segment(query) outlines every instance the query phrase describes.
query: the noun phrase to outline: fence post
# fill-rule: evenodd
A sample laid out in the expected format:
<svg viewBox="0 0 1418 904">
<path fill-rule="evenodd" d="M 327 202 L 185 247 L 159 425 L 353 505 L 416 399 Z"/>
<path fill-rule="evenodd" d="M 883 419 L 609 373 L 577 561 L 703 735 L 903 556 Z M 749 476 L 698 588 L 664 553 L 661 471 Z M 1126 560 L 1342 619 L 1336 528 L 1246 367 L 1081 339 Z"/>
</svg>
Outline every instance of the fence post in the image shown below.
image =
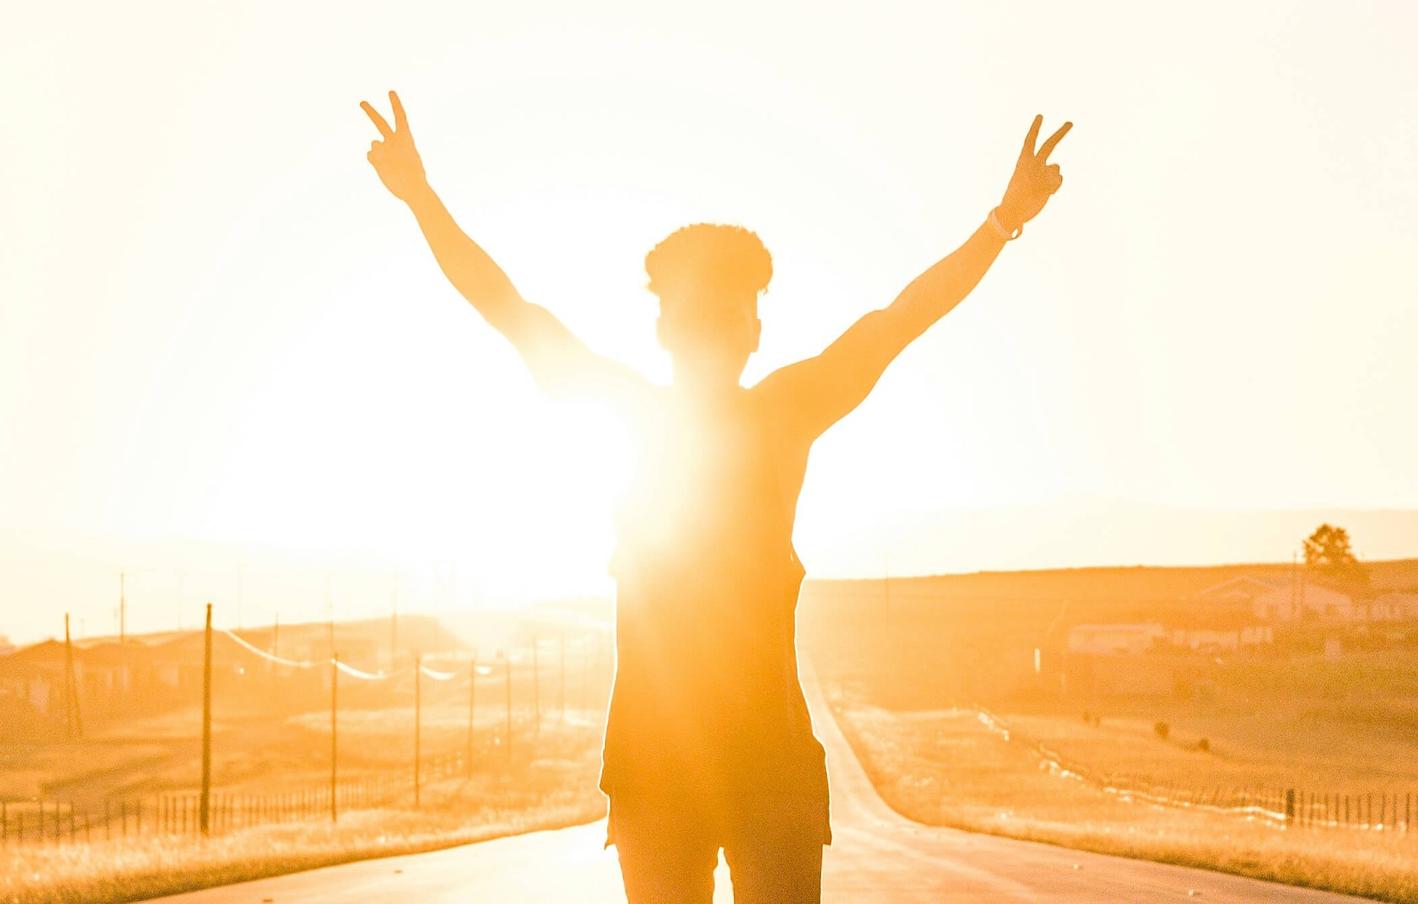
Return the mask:
<svg viewBox="0 0 1418 904">
<path fill-rule="evenodd" d="M 205 608 L 203 685 L 202 742 L 202 763 L 199 819 L 200 831 L 203 836 L 208 836 L 210 827 L 209 818 L 211 771 L 211 701 L 212 679 L 212 603 L 208 601 Z"/>
<path fill-rule="evenodd" d="M 414 800 L 416 809 L 420 806 L 420 759 L 421 755 L 420 742 L 421 696 L 421 654 L 415 653 L 415 697 L 414 720 Z"/>
<path fill-rule="evenodd" d="M 1295 789 L 1291 788 L 1287 788 L 1285 792 L 1285 820 L 1288 825 L 1294 822 L 1296 814 L 1296 806 L 1295 808 L 1296 796 Z"/>
</svg>

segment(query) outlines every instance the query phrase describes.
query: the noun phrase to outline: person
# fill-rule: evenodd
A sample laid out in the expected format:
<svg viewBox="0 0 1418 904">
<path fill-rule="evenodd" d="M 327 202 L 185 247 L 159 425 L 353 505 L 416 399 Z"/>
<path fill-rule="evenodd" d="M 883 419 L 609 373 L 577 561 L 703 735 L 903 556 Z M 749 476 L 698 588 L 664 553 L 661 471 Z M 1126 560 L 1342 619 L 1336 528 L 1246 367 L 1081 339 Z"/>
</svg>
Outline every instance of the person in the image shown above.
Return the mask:
<svg viewBox="0 0 1418 904">
<path fill-rule="evenodd" d="M 1034 117 L 1003 196 L 964 244 L 914 279 L 888 307 L 866 313 L 820 354 L 776 370 L 749 389 L 738 382 L 759 342 L 758 300 L 772 276 L 772 258 L 754 233 L 736 225 L 697 223 L 675 231 L 647 254 L 648 288 L 660 301 L 656 336 L 673 361 L 671 385 L 652 384 L 632 368 L 590 350 L 547 309 L 524 299 L 502 269 L 458 226 L 429 184 L 400 99 L 391 90 L 392 126 L 367 101 L 360 104 L 380 133 L 366 156 L 389 191 L 408 205 L 445 276 L 491 326 L 508 338 L 540 387 L 553 397 L 605 399 L 634 431 L 639 458 L 615 516 L 617 545 L 609 567 L 616 580 L 616 669 L 606 725 L 600 786 L 609 798 L 607 845 L 615 844 L 630 904 L 711 902 L 714 870 L 722 847 L 738 902 L 819 902 L 823 845 L 831 843 L 825 751 L 815 738 L 797 673 L 794 616 L 804 570 L 791 541 L 797 503 L 812 442 L 864 400 L 894 357 L 970 293 L 1003 248 L 1059 189 L 1063 176 L 1048 155 L 1072 126 L 1067 122 L 1036 148 L 1042 117 Z"/>
</svg>

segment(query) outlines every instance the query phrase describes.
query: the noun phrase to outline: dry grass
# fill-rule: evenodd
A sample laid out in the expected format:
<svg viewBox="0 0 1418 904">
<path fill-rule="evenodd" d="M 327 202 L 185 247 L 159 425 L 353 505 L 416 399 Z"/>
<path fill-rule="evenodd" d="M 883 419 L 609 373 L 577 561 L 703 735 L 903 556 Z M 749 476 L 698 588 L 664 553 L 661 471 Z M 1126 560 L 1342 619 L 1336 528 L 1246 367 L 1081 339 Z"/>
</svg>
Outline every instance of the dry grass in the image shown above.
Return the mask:
<svg viewBox="0 0 1418 904">
<path fill-rule="evenodd" d="M 345 788 L 365 777 L 388 778 L 397 790 L 375 807 L 343 810 L 337 824 L 325 817 L 229 830 L 210 837 L 154 833 L 149 821 L 142 835 L 95 841 L 11 844 L 0 851 L 0 904 L 53 904 L 76 901 L 131 901 L 354 860 L 434 849 L 534 830 L 583 823 L 605 816 L 605 799 L 597 788 L 604 709 L 600 704 L 607 676 L 597 675 L 595 686 L 568 685 L 565 718 L 556 705 L 559 686 L 543 688 L 543 723 L 535 726 L 530 696 L 516 696 L 511 756 L 507 755 L 504 685 L 494 676 L 481 681 L 473 775 L 431 782 L 426 771 L 419 809 L 412 802 L 413 710 L 400 696 L 343 704 L 340 713 L 340 777 Z M 12 815 L 26 798 L 73 801 L 78 811 L 102 814 L 104 799 L 144 799 L 151 808 L 157 795 L 195 793 L 200 772 L 199 709 L 187 706 L 164 713 L 100 726 L 84 741 L 46 744 L 0 743 L 0 795 L 12 799 Z M 214 720 L 213 794 L 266 795 L 324 788 L 329 776 L 328 710 L 303 711 L 274 699 L 265 710 L 219 707 Z M 425 687 L 421 723 L 422 754 L 427 764 L 466 749 L 467 687 Z"/>
<path fill-rule="evenodd" d="M 478 775 L 471 780 L 443 781 L 425 789 L 422 806 L 364 810 L 345 813 L 336 825 L 323 819 L 240 830 L 205 840 L 198 837 L 150 836 L 119 841 L 13 846 L 0 853 L 0 900 L 8 904 L 53 904 L 76 901 L 130 901 L 360 859 L 435 849 L 528 831 L 583 823 L 604 816 L 604 799 L 596 788 L 597 748 L 582 743 L 579 757 L 528 761 L 506 772 Z"/>
<path fill-rule="evenodd" d="M 1205 868 L 1399 902 L 1418 902 L 1418 834 L 1278 828 L 1233 816 L 1184 811 L 1121 800 L 1078 781 L 1050 774 L 1026 746 L 1008 742 L 984 729 L 972 711 L 956 709 L 919 712 L 895 712 L 832 695 L 832 703 L 845 732 L 884 799 L 904 816 L 921 822 L 1059 844 L 1082 849 Z M 1104 756 L 1105 746 L 1072 751 L 1082 756 Z"/>
</svg>

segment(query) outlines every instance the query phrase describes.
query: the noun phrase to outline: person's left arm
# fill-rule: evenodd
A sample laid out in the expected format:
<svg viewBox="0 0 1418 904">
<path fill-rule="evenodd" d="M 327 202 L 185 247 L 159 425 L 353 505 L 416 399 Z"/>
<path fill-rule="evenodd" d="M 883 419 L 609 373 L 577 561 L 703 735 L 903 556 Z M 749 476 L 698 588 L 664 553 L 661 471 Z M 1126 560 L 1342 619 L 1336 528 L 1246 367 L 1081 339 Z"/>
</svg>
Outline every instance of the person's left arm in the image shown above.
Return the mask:
<svg viewBox="0 0 1418 904">
<path fill-rule="evenodd" d="M 770 374 L 760 384 L 766 391 L 787 390 L 793 401 L 791 408 L 812 437 L 818 435 L 865 400 L 887 366 L 908 345 L 962 301 L 978 283 L 999 254 L 1006 240 L 1037 214 L 1063 181 L 1058 164 L 1047 164 L 1048 155 L 1072 126 L 1068 121 L 1035 151 L 1042 116 L 1035 116 L 1002 201 L 993 213 L 1004 232 L 986 219 L 960 247 L 916 277 L 889 306 L 867 313 L 817 356 L 789 365 Z"/>
</svg>

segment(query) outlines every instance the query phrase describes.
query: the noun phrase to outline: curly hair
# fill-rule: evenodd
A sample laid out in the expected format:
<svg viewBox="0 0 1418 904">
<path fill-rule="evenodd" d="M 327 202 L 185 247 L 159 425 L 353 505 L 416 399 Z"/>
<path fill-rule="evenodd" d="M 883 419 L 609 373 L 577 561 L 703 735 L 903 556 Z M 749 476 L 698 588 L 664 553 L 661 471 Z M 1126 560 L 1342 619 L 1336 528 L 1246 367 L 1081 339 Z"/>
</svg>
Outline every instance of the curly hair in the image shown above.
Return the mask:
<svg viewBox="0 0 1418 904">
<path fill-rule="evenodd" d="M 750 291 L 756 295 L 766 288 L 772 276 L 772 258 L 756 233 L 743 227 L 724 224 L 698 223 L 677 229 L 654 247 L 646 256 L 645 269 L 650 278 L 647 288 L 657 296 L 686 285 L 704 285 L 733 292 Z"/>
</svg>

